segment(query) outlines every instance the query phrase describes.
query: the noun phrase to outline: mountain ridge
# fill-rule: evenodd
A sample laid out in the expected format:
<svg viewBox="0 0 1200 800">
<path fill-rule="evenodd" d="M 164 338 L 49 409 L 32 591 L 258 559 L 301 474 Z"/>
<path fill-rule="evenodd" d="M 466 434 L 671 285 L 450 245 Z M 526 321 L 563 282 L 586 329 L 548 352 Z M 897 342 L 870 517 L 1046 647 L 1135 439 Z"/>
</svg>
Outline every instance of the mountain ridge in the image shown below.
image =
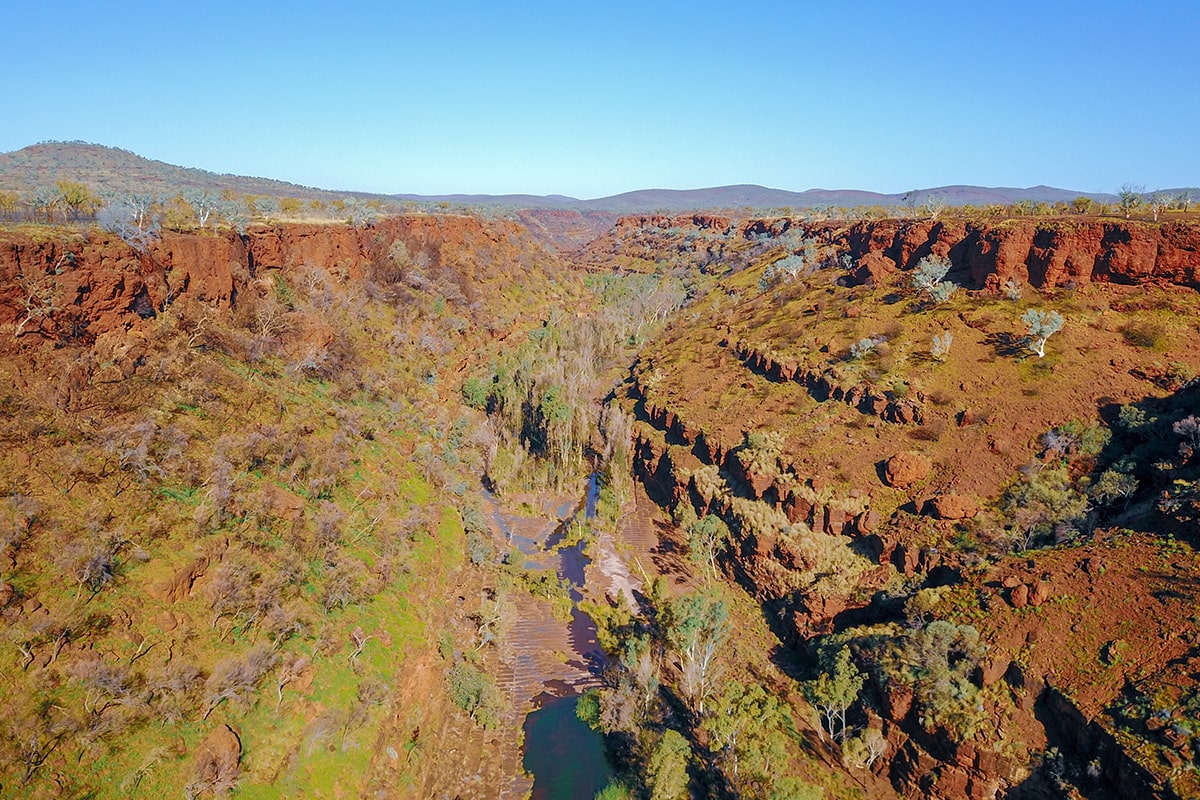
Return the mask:
<svg viewBox="0 0 1200 800">
<path fill-rule="evenodd" d="M 950 206 L 1006 204 L 1024 201 L 1053 203 L 1068 202 L 1082 195 L 1099 202 L 1115 202 L 1116 195 L 1038 185 L 1031 187 L 989 187 L 961 184 L 916 189 L 903 193 L 883 193 L 860 189 L 811 189 L 795 191 L 750 184 L 739 184 L 691 189 L 639 189 L 599 198 L 582 199 L 561 195 L 456 193 L 435 195 L 408 193 L 389 194 L 316 188 L 269 178 L 225 174 L 149 159 L 117 147 L 77 142 L 43 142 L 0 155 L 0 190 L 27 191 L 65 179 L 83 182 L 95 191 L 112 193 L 153 190 L 170 195 L 194 188 L 259 195 L 329 200 L 351 195 L 400 202 L 593 211 L 623 214 L 719 209 L 777 209 L 792 208 L 918 205 L 933 201 Z"/>
</svg>

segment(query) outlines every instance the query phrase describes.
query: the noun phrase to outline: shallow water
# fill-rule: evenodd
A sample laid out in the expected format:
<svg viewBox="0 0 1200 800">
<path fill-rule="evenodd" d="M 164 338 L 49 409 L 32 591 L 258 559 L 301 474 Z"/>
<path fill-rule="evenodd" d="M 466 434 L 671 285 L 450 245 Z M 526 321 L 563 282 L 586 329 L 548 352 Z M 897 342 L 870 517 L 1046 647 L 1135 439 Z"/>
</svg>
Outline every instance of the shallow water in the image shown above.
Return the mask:
<svg viewBox="0 0 1200 800">
<path fill-rule="evenodd" d="M 538 709 L 527 716 L 524 728 L 526 744 L 523 767 L 534 776 L 532 800 L 591 800 L 611 779 L 613 771 L 608 761 L 602 736 L 578 720 L 574 711 L 579 696 L 548 697 Z"/>
<path fill-rule="evenodd" d="M 532 794 L 533 800 L 591 800 L 614 774 L 607 760 L 602 736 L 577 719 L 575 709 L 580 689 L 580 684 L 549 681 L 544 686 L 548 691 L 536 698 L 537 709 L 526 716 L 523 767 L 534 779 Z M 594 621 L 576 607 L 572 609 L 572 620 L 566 624 L 572 651 L 570 664 L 594 678 L 604 668 L 605 656 L 597 641 Z M 572 600 L 579 602 L 589 560 L 580 544 L 559 550 L 556 567 L 557 574 L 570 584 Z M 584 500 L 576 510 L 545 542 L 548 549 L 561 542 L 574 517 L 582 514 L 585 519 L 593 518 L 599 489 L 594 473 L 589 480 Z"/>
</svg>

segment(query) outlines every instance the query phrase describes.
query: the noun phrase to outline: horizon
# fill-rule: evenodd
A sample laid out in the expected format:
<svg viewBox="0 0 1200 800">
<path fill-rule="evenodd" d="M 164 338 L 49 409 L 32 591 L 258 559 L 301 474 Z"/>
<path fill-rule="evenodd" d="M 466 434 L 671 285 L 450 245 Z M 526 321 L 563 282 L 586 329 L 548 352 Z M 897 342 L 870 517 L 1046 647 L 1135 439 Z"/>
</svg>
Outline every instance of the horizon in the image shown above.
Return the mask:
<svg viewBox="0 0 1200 800">
<path fill-rule="evenodd" d="M 56 30 L 73 45 L 71 61 L 43 58 L 39 37 L 19 37 L 12 45 L 14 63 L 38 63 L 38 81 L 14 81 L 0 150 L 7 152 L 45 141 L 93 141 L 162 162 L 226 174 L 265 177 L 311 187 L 392 195 L 513 194 L 598 199 L 655 187 L 660 192 L 752 184 L 796 193 L 829 186 L 886 194 L 946 186 L 1026 188 L 1042 185 L 1111 195 L 1128 183 L 1150 191 L 1200 185 L 1200 156 L 1192 143 L 1200 118 L 1191 35 L 1200 25 L 1200 5 L 1176 1 L 1149 15 L 1117 3 L 1011 4 L 1001 11 L 935 2 L 920 9 L 811 9 L 775 2 L 731 14 L 713 2 L 644 9 L 627 2 L 598 9 L 537 5 L 514 10 L 479 4 L 447 10 L 354 3 L 331 17 L 314 4 L 244 8 L 222 1 L 204 8 L 163 10 L 135 2 L 121 18 L 83 3 L 69 13 L 22 6 L 9 12 L 13 30 Z M 78 92 L 78 63 L 113 81 L 108 91 Z M 970 62 L 951 62 L 944 53 L 965 34 L 973 37 Z M 117 39 L 134 40 L 147 68 L 107 44 Z M 1154 52 L 1154 65 L 1123 66 L 1129 52 Z M 1055 81 L 1066 90 L 1043 102 Z"/>
<path fill-rule="evenodd" d="M 63 145 L 101 148 L 120 152 L 167 167 L 201 171 L 214 176 L 283 183 L 301 189 L 335 194 L 344 193 L 348 195 L 365 194 L 398 199 L 422 199 L 426 200 L 479 198 L 487 200 L 521 197 L 580 203 L 592 203 L 631 195 L 660 193 L 677 194 L 743 188 L 796 194 L 819 193 L 837 194 L 842 193 L 872 194 L 898 201 L 906 192 L 886 193 L 864 188 L 846 186 L 835 188 L 821 186 L 796 189 L 745 183 L 683 188 L 669 187 L 646 187 L 625 190 L 614 194 L 594 197 L 580 197 L 555 193 L 536 195 L 525 192 L 494 194 L 466 191 L 457 191 L 431 195 L 408 192 L 387 193 L 365 192 L 346 187 L 327 187 L 298 184 L 266 175 L 243 175 L 213 170 L 194 165 L 174 164 L 156 159 L 149 159 L 127 148 L 96 142 L 51 139 L 33 143 L 12 151 L 2 152 L 0 156 L 49 145 Z M 1117 192 L 1085 192 L 1074 187 L 1058 186 L 1040 183 L 1027 186 L 988 186 L 976 184 L 951 184 L 936 186 L 916 186 L 908 191 L 919 197 L 923 194 L 950 189 L 1018 192 L 1043 189 L 1070 193 L 1078 191 L 1087 195 L 1116 197 Z M 1134 187 L 1146 195 L 1162 192 L 1200 189 L 1200 187 L 1179 185 L 1154 188 Z"/>
</svg>

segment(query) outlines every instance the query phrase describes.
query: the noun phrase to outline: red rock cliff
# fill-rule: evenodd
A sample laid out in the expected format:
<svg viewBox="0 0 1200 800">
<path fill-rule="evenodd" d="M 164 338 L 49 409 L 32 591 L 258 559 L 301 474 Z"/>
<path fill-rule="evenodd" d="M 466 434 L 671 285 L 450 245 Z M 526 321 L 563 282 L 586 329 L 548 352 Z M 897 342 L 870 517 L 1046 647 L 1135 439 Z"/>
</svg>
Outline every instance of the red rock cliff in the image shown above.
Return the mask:
<svg viewBox="0 0 1200 800">
<path fill-rule="evenodd" d="M 956 268 L 966 270 L 974 287 L 997 289 L 1010 279 L 1048 288 L 1073 283 L 1077 285 L 1107 281 L 1130 284 L 1150 282 L 1179 284 L 1200 288 L 1200 224 L 1177 222 L 1158 224 L 1119 220 L 1011 220 L 994 224 L 958 221 L 917 221 L 883 220 L 854 223 L 847 229 L 831 233 L 833 240 L 846 245 L 860 264 L 855 276 L 861 281 L 881 278 L 892 270 L 913 268 L 924 257 L 931 254 L 950 258 Z"/>
<path fill-rule="evenodd" d="M 167 232 L 141 255 L 112 235 L 98 230 L 52 239 L 17 233 L 0 234 L 0 325 L 18 325 L 35 311 L 25 330 L 54 338 L 84 332 L 90 337 L 118 328 L 127 328 L 173 299 L 185 296 L 221 307 L 230 307 L 245 284 L 267 270 L 288 270 L 307 265 L 344 272 L 349 278 L 359 278 L 370 264 L 385 258 L 393 241 L 403 240 L 411 256 L 436 271 L 446 261 L 453 261 L 455 279 L 469 298 L 475 283 L 496 276 L 501 264 L 508 274 L 547 256 L 516 223 L 459 216 L 418 215 L 383 219 L 368 227 L 292 224 L 256 227 L 243 236 L 230 231 Z M 54 313 L 36 313 L 52 305 Z"/>
</svg>

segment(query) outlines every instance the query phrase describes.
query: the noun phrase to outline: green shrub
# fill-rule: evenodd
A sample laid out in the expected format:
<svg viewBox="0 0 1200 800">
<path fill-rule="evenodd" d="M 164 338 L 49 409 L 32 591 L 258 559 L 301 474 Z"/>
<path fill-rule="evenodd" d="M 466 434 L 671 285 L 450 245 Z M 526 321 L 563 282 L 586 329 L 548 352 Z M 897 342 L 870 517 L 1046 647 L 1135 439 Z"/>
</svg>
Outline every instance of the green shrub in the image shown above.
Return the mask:
<svg viewBox="0 0 1200 800">
<path fill-rule="evenodd" d="M 487 729 L 495 728 L 499 723 L 504 704 L 502 695 L 490 678 L 473 665 L 461 662 L 452 667 L 447 675 L 448 689 L 452 700 L 461 708 L 470 714 L 471 719 Z"/>
<path fill-rule="evenodd" d="M 1167 345 L 1167 331 L 1166 326 L 1159 322 L 1153 321 L 1132 321 L 1121 327 L 1121 332 L 1126 341 L 1131 344 L 1140 347 L 1157 351 L 1165 350 Z"/>
<path fill-rule="evenodd" d="M 1020 549 L 1028 549 L 1037 542 L 1052 537 L 1056 539 L 1070 539 L 1087 520 L 1089 508 L 1087 497 L 1076 489 L 1071 480 L 1066 463 L 1060 463 L 1053 466 L 1042 466 L 1030 472 L 1006 492 L 1000 508 L 1009 515 L 1010 526 L 1015 542 Z"/>
</svg>

